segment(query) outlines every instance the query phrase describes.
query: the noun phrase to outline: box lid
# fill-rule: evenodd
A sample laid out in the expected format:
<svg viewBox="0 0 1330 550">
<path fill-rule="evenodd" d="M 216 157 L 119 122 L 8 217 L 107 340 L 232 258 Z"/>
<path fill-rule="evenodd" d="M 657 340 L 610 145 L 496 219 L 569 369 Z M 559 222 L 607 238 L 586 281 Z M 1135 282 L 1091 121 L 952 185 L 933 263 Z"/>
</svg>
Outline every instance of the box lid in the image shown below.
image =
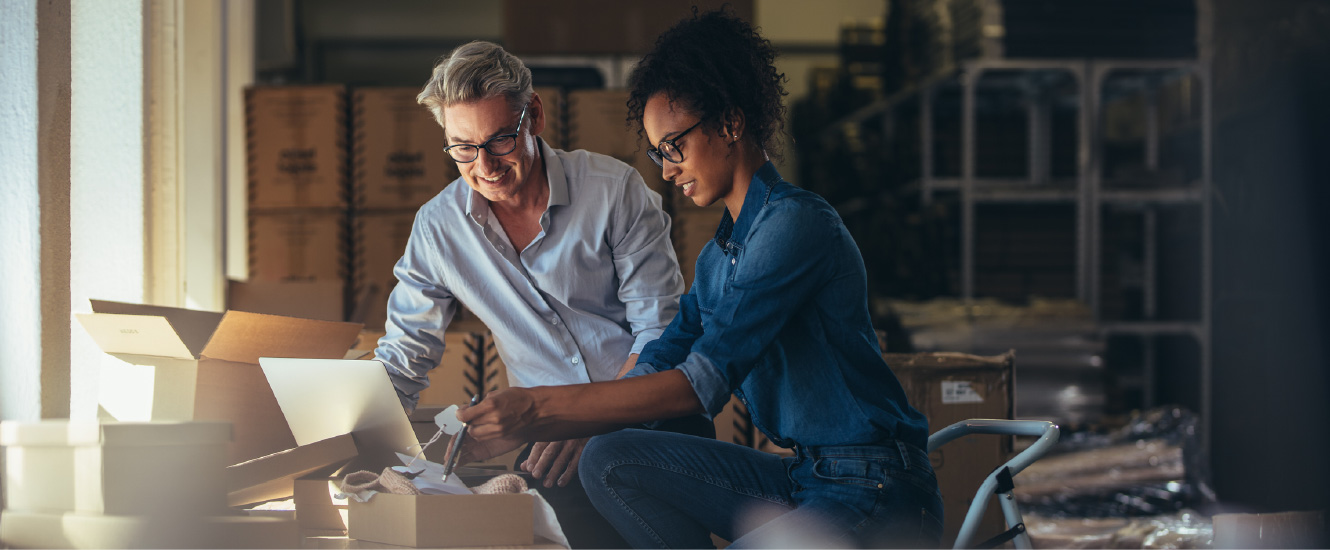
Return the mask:
<svg viewBox="0 0 1330 550">
<path fill-rule="evenodd" d="M 200 354 L 204 357 L 228 361 L 257 364 L 259 356 L 272 357 L 323 359 L 342 359 L 355 341 L 361 329 L 362 324 L 305 319 L 236 311 L 227 311 Z"/>
<path fill-rule="evenodd" d="M 37 422 L 25 422 L 9 421 L 0 422 L 0 446 L 87 446 L 98 445 L 106 447 L 125 446 L 169 446 L 211 444 L 223 444 L 231 441 L 231 424 L 226 422 L 174 422 L 164 421 L 142 422 L 85 422 L 62 420 L 46 420 Z"/>
<path fill-rule="evenodd" d="M 956 352 L 896 353 L 882 353 L 883 358 L 893 370 L 900 369 L 983 369 L 1003 370 L 1010 367 L 1014 361 L 1014 350 L 1000 355 L 982 356 Z"/>
<path fill-rule="evenodd" d="M 338 466 L 356 457 L 358 452 L 351 434 L 344 434 L 227 467 L 228 505 L 234 506 L 293 496 L 294 479 L 310 474 L 318 470 Z"/>
</svg>

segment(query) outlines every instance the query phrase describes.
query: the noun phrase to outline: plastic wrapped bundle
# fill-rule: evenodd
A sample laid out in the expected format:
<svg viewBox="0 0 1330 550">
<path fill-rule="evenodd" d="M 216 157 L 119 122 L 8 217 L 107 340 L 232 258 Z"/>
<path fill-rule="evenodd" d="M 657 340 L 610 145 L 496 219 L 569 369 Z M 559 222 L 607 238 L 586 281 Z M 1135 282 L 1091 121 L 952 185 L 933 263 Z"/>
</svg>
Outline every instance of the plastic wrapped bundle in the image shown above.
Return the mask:
<svg viewBox="0 0 1330 550">
<path fill-rule="evenodd" d="M 1017 497 L 1025 509 L 1052 517 L 1069 516 L 1090 518 L 1147 516 L 1177 512 L 1185 508 L 1205 507 L 1213 503 L 1215 498 L 1200 456 L 1195 427 L 1195 416 L 1183 409 L 1177 407 L 1147 411 L 1137 415 L 1123 427 L 1106 433 L 1072 433 L 1054 452 L 1059 452 L 1032 465 L 1015 478 Z"/>
<path fill-rule="evenodd" d="M 1213 547 L 1214 529 L 1211 521 L 1193 511 L 1183 511 L 1173 514 L 1140 518 L 1113 517 L 1109 518 L 1080 518 L 1050 517 L 1032 514 L 1026 515 L 1025 520 L 1033 545 L 1037 548 L 1139 548 L 1144 549 L 1161 548 L 1180 549 Z"/>
</svg>

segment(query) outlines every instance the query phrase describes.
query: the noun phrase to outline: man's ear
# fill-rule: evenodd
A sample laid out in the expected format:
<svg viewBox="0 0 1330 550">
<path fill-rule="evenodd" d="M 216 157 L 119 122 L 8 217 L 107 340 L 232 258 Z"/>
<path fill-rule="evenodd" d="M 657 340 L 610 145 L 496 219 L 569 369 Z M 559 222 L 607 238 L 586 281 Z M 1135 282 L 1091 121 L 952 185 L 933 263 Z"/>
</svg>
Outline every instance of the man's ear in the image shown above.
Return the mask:
<svg viewBox="0 0 1330 550">
<path fill-rule="evenodd" d="M 531 120 L 530 130 L 533 136 L 541 134 L 545 128 L 546 121 L 545 116 L 545 111 L 543 107 L 543 101 L 538 93 L 533 92 L 527 115 Z"/>
</svg>

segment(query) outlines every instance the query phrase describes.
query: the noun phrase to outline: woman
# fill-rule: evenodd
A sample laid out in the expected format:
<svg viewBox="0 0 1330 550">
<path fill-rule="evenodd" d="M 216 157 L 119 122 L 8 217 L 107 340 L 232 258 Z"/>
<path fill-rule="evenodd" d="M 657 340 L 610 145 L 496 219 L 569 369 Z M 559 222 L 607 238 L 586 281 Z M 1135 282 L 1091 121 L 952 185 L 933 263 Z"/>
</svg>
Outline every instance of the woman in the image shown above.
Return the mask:
<svg viewBox="0 0 1330 550">
<path fill-rule="evenodd" d="M 926 453 L 927 421 L 907 403 L 901 386 L 882 359 L 868 312 L 863 260 L 836 212 L 822 198 L 784 182 L 766 156 L 784 117 L 782 75 L 774 69 L 772 46 L 745 22 L 725 12 L 709 12 L 684 20 L 661 36 L 631 75 L 630 117 L 652 145 L 646 153 L 662 167 L 663 175 L 698 205 L 725 204 L 716 236 L 698 257 L 694 286 L 681 300 L 680 311 L 660 339 L 645 347 L 633 372 L 619 381 L 556 387 L 514 388 L 496 392 L 458 416 L 471 425 L 464 458 L 481 458 L 506 451 L 525 440 L 558 440 L 597 434 L 582 455 L 578 473 L 596 508 L 636 547 L 711 547 L 710 532 L 732 541 L 734 546 L 937 546 L 941 525 L 941 501 Z M 730 443 L 671 433 L 616 428 L 699 413 L 718 414 L 734 393 L 747 406 L 755 425 L 776 444 L 794 449 L 794 457 L 783 458 Z"/>
</svg>

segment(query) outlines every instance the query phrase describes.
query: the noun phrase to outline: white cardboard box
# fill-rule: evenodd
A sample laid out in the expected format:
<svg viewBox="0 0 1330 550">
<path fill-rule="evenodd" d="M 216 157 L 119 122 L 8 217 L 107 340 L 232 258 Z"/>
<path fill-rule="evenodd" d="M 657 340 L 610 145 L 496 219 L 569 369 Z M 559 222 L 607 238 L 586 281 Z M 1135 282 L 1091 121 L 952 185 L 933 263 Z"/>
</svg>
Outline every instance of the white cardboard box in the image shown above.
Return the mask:
<svg viewBox="0 0 1330 550">
<path fill-rule="evenodd" d="M 28 423 L 10 421 L 0 422 L 0 446 L 4 447 L 3 485 L 7 509 L 50 513 L 69 512 L 122 515 L 157 515 L 216 514 L 225 511 L 225 482 L 222 474 L 226 466 L 225 447 L 231 436 L 230 424 L 214 422 L 82 423 L 52 420 Z"/>
<path fill-rule="evenodd" d="M 224 516 L 181 518 L 164 518 L 68 513 L 41 513 L 6 510 L 0 513 L 0 542 L 12 547 L 23 548 L 129 549 L 138 548 L 300 548 L 300 534 L 295 521 L 270 517 Z"/>
</svg>

